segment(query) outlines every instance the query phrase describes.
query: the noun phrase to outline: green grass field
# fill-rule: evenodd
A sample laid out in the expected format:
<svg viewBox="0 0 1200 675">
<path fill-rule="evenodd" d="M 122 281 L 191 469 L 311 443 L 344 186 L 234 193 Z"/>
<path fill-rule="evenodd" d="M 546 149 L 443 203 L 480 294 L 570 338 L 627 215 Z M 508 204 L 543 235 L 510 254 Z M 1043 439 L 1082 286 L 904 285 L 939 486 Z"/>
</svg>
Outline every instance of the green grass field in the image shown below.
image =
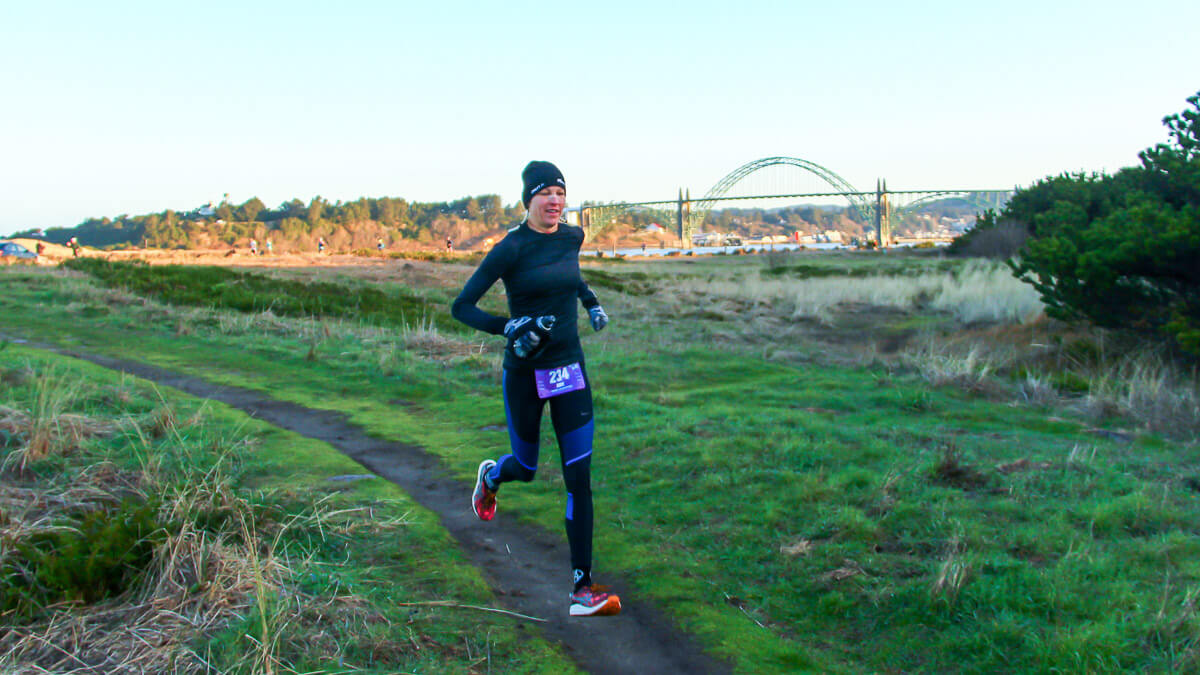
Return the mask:
<svg viewBox="0 0 1200 675">
<path fill-rule="evenodd" d="M 950 306 L 963 268 L 954 262 L 914 257 L 756 256 L 590 265 L 585 272 L 614 321 L 603 334 L 583 333 L 598 410 L 593 479 L 597 502 L 597 570 L 619 570 L 635 584 L 622 597 L 658 602 L 715 655 L 731 658 L 742 672 L 1052 672 L 1183 671 L 1198 669 L 1200 570 L 1200 468 L 1194 435 L 1151 433 L 1119 406 L 1090 413 L 1066 394 L 1034 401 L 1020 395 L 1030 367 L 1049 367 L 1046 359 L 1025 361 L 964 386 L 952 377 L 940 386 L 913 364 L 915 338 L 997 340 L 1027 330 L 1015 319 L 971 317 Z M 296 318 L 161 303 L 100 286 L 95 278 L 50 270 L 0 269 L 5 334 L 92 349 L 267 392 L 277 398 L 344 412 L 374 435 L 420 445 L 439 456 L 468 485 L 477 462 L 506 444 L 498 385 L 499 343 L 486 337 L 413 326 L 393 329 L 334 318 Z M 832 304 L 819 322 L 761 290 L 764 284 L 794 283 L 792 294 L 842 277 L 853 281 L 943 274 L 943 290 L 880 308 L 867 297 Z M 505 492 L 503 509 L 559 533 L 563 494 L 556 461 L 547 461 L 533 484 Z M 441 551 L 433 543 L 406 566 L 421 594 L 484 603 L 477 576 L 446 584 L 425 576 Z M 445 265 L 437 283 L 410 291 L 444 310 L 471 268 Z M 550 648 L 513 654 L 509 669 L 555 658 Z M 368 543 L 349 541 L 348 554 L 371 556 Z M 883 340 L 900 339 L 900 353 L 884 355 Z M 542 446 L 554 448 L 548 424 Z M 488 306 L 503 306 L 494 290 Z"/>
<path fill-rule="evenodd" d="M 573 664 L 556 647 L 526 635 L 518 620 L 465 607 L 494 604 L 491 591 L 431 514 L 383 479 L 331 482 L 331 477 L 366 474 L 366 470 L 328 445 L 273 427 L 219 403 L 202 402 L 84 362 L 19 345 L 0 342 L 0 540 L 5 544 L 0 554 L 0 670 L 7 672 L 65 672 L 87 661 L 104 671 L 171 672 L 484 672 L 496 663 L 518 672 L 574 672 Z M 45 451 L 33 453 L 39 439 L 46 439 Z"/>
</svg>

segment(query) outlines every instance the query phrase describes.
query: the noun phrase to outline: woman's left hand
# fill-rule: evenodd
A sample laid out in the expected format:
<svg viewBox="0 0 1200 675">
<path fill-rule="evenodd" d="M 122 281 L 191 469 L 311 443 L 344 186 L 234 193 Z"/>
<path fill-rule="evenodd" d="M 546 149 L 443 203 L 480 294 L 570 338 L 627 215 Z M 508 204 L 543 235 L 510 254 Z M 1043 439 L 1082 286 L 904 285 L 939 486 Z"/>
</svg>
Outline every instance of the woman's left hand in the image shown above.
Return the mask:
<svg viewBox="0 0 1200 675">
<path fill-rule="evenodd" d="M 598 305 L 589 310 L 590 321 L 594 331 L 600 331 L 606 326 L 609 320 L 608 316 L 602 307 Z"/>
</svg>

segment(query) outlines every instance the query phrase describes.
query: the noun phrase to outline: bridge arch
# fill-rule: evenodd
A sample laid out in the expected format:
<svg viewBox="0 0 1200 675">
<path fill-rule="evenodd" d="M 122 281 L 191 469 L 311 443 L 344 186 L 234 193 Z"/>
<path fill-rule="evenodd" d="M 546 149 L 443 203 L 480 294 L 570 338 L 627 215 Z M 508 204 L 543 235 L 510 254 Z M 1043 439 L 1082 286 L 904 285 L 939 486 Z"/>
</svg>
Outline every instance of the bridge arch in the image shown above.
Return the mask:
<svg viewBox="0 0 1200 675">
<path fill-rule="evenodd" d="M 910 201 L 902 206 L 895 207 L 894 216 L 898 218 L 915 213 L 925 206 L 944 199 L 959 199 L 982 212 L 990 209 L 997 210 L 1003 206 L 1012 193 L 1008 191 L 939 191 L 928 193 Z"/>
<path fill-rule="evenodd" d="M 862 222 L 867 223 L 873 222 L 875 211 L 874 205 L 864 198 L 863 194 L 846 180 L 831 170 L 813 162 L 799 158 L 777 156 L 759 159 L 745 164 L 732 171 L 715 184 L 703 197 L 696 201 L 688 216 L 686 237 L 697 229 L 711 210 L 717 199 L 723 197 L 738 183 L 757 171 L 771 167 L 780 165 L 797 167 L 815 175 L 832 187 L 836 193 L 843 194 Z"/>
</svg>

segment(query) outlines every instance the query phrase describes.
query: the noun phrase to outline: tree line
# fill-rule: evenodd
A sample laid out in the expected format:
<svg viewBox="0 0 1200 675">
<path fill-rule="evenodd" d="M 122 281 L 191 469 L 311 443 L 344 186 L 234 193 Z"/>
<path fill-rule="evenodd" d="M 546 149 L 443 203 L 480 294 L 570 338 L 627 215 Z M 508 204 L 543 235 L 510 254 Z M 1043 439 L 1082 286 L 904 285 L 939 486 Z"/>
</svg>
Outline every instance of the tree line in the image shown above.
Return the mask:
<svg viewBox="0 0 1200 675">
<path fill-rule="evenodd" d="M 443 202 L 411 202 L 402 198 L 362 198 L 347 202 L 329 202 L 318 195 L 307 202 L 295 198 L 270 209 L 256 196 L 238 205 L 225 200 L 216 205 L 186 211 L 166 210 L 142 215 L 90 218 L 74 227 L 23 231 L 13 237 L 37 237 L 53 243 L 64 243 L 74 236 L 86 245 L 103 248 L 126 245 L 139 247 L 182 248 L 237 246 L 251 238 L 271 239 L 278 248 L 314 249 L 316 237 L 345 239 L 347 245 L 362 244 L 382 237 L 390 243 L 401 240 L 435 243 L 447 238 L 459 240 L 487 231 L 498 229 L 523 217 L 524 210 L 520 203 L 505 205 L 498 195 L 490 194 Z"/>
<path fill-rule="evenodd" d="M 324 237 L 333 247 L 372 248 L 381 237 L 389 246 L 401 241 L 440 246 L 446 238 L 459 242 L 510 227 L 525 215 L 521 203 L 504 204 L 498 195 L 489 194 L 442 202 L 411 202 L 402 198 L 388 197 L 329 202 L 318 195 L 307 202 L 295 198 L 270 209 L 258 196 L 237 205 L 225 199 L 218 204 L 190 210 L 167 210 L 148 214 L 90 218 L 73 227 L 23 231 L 13 235 L 64 244 L 73 237 L 90 247 L 212 248 L 244 245 L 253 237 L 261 243 L 270 238 L 276 250 L 315 250 L 317 237 Z M 772 209 L 735 207 L 712 210 L 706 217 L 703 228 L 710 231 L 740 231 L 759 226 L 819 232 L 832 228 L 854 234 L 870 230 L 870 224 L 860 222 L 855 210 L 842 206 L 799 205 Z M 621 223 L 639 230 L 654 222 L 671 231 L 676 217 L 674 209 L 633 211 L 620 216 Z M 950 203 L 928 205 L 925 210 L 936 211 L 950 208 Z"/>
</svg>

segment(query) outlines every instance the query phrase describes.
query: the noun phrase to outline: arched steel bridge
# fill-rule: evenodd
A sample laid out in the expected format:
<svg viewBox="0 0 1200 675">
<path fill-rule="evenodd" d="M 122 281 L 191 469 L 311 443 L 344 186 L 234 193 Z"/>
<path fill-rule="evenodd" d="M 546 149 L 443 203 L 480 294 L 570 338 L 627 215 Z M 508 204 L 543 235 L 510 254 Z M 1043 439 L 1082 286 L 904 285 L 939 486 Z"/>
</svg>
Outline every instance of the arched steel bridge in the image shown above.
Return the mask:
<svg viewBox="0 0 1200 675">
<path fill-rule="evenodd" d="M 891 226 L 893 220 L 914 212 L 934 201 L 949 198 L 959 198 L 982 211 L 999 207 L 1012 195 L 1012 190 L 937 189 L 889 191 L 884 180 L 878 180 L 874 192 L 861 191 L 830 169 L 805 159 L 779 156 L 765 158 L 746 163 L 728 174 L 707 191 L 703 197 L 694 200 L 681 189 L 676 200 L 587 204 L 572 210 L 578 212 L 580 225 L 588 229 L 614 222 L 622 215 L 641 210 L 673 212 L 676 233 L 685 247 L 717 203 L 728 201 L 794 198 L 843 197 L 860 222 L 873 224 L 876 245 L 886 246 L 892 241 Z M 828 192 L 735 196 L 727 196 L 733 187 L 757 172 L 775 166 L 795 167 L 818 177 L 833 189 Z"/>
</svg>

